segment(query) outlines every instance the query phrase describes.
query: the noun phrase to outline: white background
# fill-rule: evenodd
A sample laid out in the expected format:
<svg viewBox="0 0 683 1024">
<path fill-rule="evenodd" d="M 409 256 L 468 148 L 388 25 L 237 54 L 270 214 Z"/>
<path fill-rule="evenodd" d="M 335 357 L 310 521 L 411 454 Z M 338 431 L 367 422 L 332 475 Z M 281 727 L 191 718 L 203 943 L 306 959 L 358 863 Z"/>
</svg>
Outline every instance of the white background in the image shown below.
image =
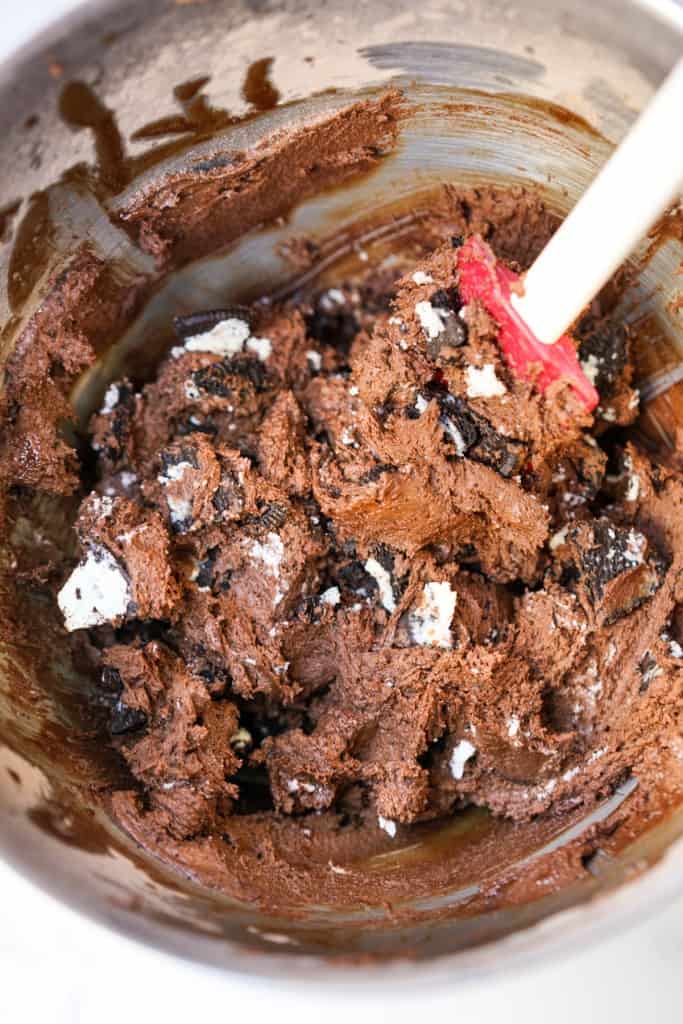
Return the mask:
<svg viewBox="0 0 683 1024">
<path fill-rule="evenodd" d="M 495 981 L 473 983 L 465 988 L 411 993 L 386 991 L 382 997 L 349 991 L 340 994 L 245 979 L 202 969 L 138 946 L 83 919 L 46 896 L 0 862 L 0 1023 L 7 1024 L 131 1024 L 143 1019 L 171 1024 L 208 1020 L 259 1023 L 267 1013 L 277 1014 L 278 1021 L 320 1021 L 324 1024 L 352 1018 L 424 1022 L 426 1015 L 471 1024 L 523 1021 L 528 1024 L 574 1024 L 578 1021 L 679 1024 L 683 1021 L 683 900 L 616 938 L 558 962 Z M 0 58 L 27 39 L 37 25 L 79 5 L 75 0 L 3 0 L 2 5 Z"/>
</svg>

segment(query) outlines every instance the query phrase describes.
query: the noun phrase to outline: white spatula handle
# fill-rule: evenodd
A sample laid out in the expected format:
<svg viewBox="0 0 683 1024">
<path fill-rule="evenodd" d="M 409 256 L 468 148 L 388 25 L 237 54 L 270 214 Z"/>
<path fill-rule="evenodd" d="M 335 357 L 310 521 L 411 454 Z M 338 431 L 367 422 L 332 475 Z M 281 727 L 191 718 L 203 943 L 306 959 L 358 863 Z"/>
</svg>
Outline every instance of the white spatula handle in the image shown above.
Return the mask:
<svg viewBox="0 0 683 1024">
<path fill-rule="evenodd" d="M 551 345 L 564 333 L 675 197 L 683 184 L 683 62 L 681 58 L 656 95 L 524 277 L 525 294 L 511 299 L 517 310 L 540 341 Z"/>
</svg>

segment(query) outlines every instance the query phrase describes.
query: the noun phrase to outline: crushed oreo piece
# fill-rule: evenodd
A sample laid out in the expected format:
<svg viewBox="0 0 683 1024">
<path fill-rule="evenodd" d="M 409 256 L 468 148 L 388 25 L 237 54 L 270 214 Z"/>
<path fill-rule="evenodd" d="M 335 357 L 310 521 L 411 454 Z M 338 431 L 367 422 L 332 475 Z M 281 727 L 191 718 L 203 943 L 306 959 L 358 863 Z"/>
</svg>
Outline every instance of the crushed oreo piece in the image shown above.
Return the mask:
<svg viewBox="0 0 683 1024">
<path fill-rule="evenodd" d="M 117 424 L 117 414 L 122 413 L 130 414 L 135 403 L 135 393 L 129 382 L 125 381 L 117 384 L 118 397 L 113 410 L 112 421 L 112 430 L 119 440 L 120 438 L 120 428 Z"/>
<path fill-rule="evenodd" d="M 128 706 L 122 701 L 120 696 L 123 689 L 123 683 L 119 671 L 113 667 L 105 666 L 101 674 L 102 702 L 109 712 L 109 728 L 112 735 L 119 735 L 142 728 L 147 724 L 147 716 L 142 710 Z"/>
<path fill-rule="evenodd" d="M 448 392 L 444 393 L 439 392 L 437 399 L 440 411 L 440 422 L 444 429 L 446 437 L 456 446 L 458 456 L 464 456 L 479 439 L 479 432 L 475 415 L 463 399 Z"/>
<path fill-rule="evenodd" d="M 487 420 L 482 417 L 478 417 L 478 426 L 480 433 L 479 441 L 468 453 L 470 457 L 487 465 L 495 470 L 505 478 L 511 478 L 519 473 L 527 458 L 527 448 L 522 442 L 506 437 L 495 430 Z"/>
<path fill-rule="evenodd" d="M 436 339 L 431 339 L 427 346 L 430 354 L 433 358 L 438 357 L 445 348 L 459 348 L 466 344 L 468 340 L 468 329 L 466 323 L 455 315 L 449 315 L 444 322 L 444 328 Z"/>
<path fill-rule="evenodd" d="M 629 359 L 629 347 L 627 331 L 623 324 L 610 323 L 591 330 L 587 325 L 578 327 L 581 338 L 579 349 L 579 358 L 582 363 L 587 365 L 592 369 L 594 385 L 601 395 L 609 395 L 623 374 Z"/>
<path fill-rule="evenodd" d="M 651 597 L 661 586 L 668 567 L 667 561 L 659 551 L 650 547 L 645 537 L 631 528 L 616 527 L 609 519 L 603 518 L 591 524 L 579 523 L 567 534 L 567 546 L 570 553 L 570 562 L 565 567 L 561 578 L 566 586 L 582 582 L 589 600 L 603 622 L 609 624 L 628 614 Z"/>
<path fill-rule="evenodd" d="M 214 682 L 217 676 L 217 671 L 215 667 L 211 665 L 206 665 L 197 671 L 197 675 L 204 680 L 204 682 L 210 685 Z"/>
<path fill-rule="evenodd" d="M 459 291 L 455 286 L 448 288 L 440 288 L 431 295 L 429 301 L 433 307 L 452 313 L 458 313 L 462 307 L 463 303 Z"/>
<path fill-rule="evenodd" d="M 378 419 L 383 423 L 384 423 L 389 416 L 394 412 L 394 405 L 391 400 L 387 400 L 386 402 L 376 405 L 373 410 Z"/>
<path fill-rule="evenodd" d="M 116 385 L 118 393 L 116 404 L 110 413 L 110 432 L 108 433 L 105 454 L 112 463 L 116 463 L 124 454 L 127 442 L 130 435 L 131 427 L 135 406 L 135 394 L 129 382 L 125 381 Z"/>
<path fill-rule="evenodd" d="M 231 570 L 226 570 L 220 577 L 215 588 L 219 591 L 223 593 L 227 592 L 230 588 L 233 574 Z"/>
<path fill-rule="evenodd" d="M 362 563 L 357 560 L 353 560 L 342 566 L 336 573 L 336 579 L 341 586 L 359 596 L 368 597 L 372 596 L 378 588 L 375 580 L 365 569 Z"/>
<path fill-rule="evenodd" d="M 231 681 L 229 674 L 223 669 L 216 666 L 206 659 L 206 651 L 199 646 L 193 653 L 195 657 L 201 660 L 202 664 L 196 671 L 196 675 L 201 678 L 209 694 L 215 699 L 224 696 Z"/>
<path fill-rule="evenodd" d="M 343 307 L 329 309 L 321 307 L 320 298 L 313 312 L 305 318 L 307 335 L 322 345 L 334 348 L 343 356 L 347 356 L 350 350 L 351 345 L 359 330 L 360 326 L 356 317 L 353 313 Z"/>
<path fill-rule="evenodd" d="M 399 602 L 406 588 L 408 581 L 408 574 L 398 577 L 395 570 L 396 562 L 396 558 L 392 549 L 385 544 L 379 544 L 373 549 L 372 556 L 388 574 L 391 582 L 391 587 L 395 603 Z"/>
<path fill-rule="evenodd" d="M 277 531 L 283 526 L 287 518 L 287 509 L 277 502 L 271 502 L 265 507 L 258 520 L 260 524 L 267 529 Z"/>
<path fill-rule="evenodd" d="M 474 412 L 461 397 L 446 393 L 438 392 L 437 399 L 440 410 L 440 422 L 443 426 L 446 439 L 455 446 L 458 457 L 466 456 L 493 468 L 505 478 L 510 478 L 518 473 L 526 460 L 527 448 L 522 442 L 506 437 L 495 430 L 484 417 Z"/>
<path fill-rule="evenodd" d="M 248 308 L 237 305 L 215 310 L 197 312 L 187 315 L 176 316 L 173 320 L 173 326 L 179 338 L 184 341 L 188 338 L 209 332 L 220 323 L 230 319 L 239 319 L 246 323 L 250 331 L 252 325 L 251 314 Z"/>
<path fill-rule="evenodd" d="M 395 556 L 392 550 L 386 544 L 378 544 L 373 551 L 373 556 L 376 560 L 390 575 L 394 570 Z"/>
<path fill-rule="evenodd" d="M 439 289 L 430 296 L 430 302 L 432 306 L 443 314 L 441 318 L 443 328 L 437 337 L 428 339 L 427 344 L 427 350 L 432 358 L 438 358 L 443 350 L 450 348 L 459 348 L 468 342 L 468 329 L 466 323 L 457 315 L 463 304 L 457 288 L 452 287 L 447 289 Z"/>
<path fill-rule="evenodd" d="M 194 422 L 196 418 L 192 417 L 188 420 L 178 424 L 177 431 L 178 435 L 182 437 L 194 433 L 202 433 L 214 438 L 218 432 L 218 428 L 212 420 L 208 419 Z"/>
<path fill-rule="evenodd" d="M 197 586 L 201 588 L 211 588 L 214 578 L 214 570 L 219 551 L 218 547 L 213 547 L 208 550 L 204 559 L 198 563 L 197 573 L 195 579 Z"/>
<path fill-rule="evenodd" d="M 396 467 L 390 464 L 384 463 L 377 463 L 359 479 L 359 483 L 363 484 L 375 482 L 384 474 L 394 472 L 396 471 Z"/>
<path fill-rule="evenodd" d="M 222 515 L 226 515 L 237 516 L 242 510 L 244 503 L 244 495 L 243 490 L 238 481 L 230 476 L 224 475 L 219 486 L 216 490 L 212 498 L 212 503 L 217 512 Z"/>
<path fill-rule="evenodd" d="M 189 444 L 180 444 L 176 450 L 162 450 L 160 453 L 160 461 L 163 473 L 166 474 L 169 467 L 176 466 L 185 462 L 189 463 L 192 468 L 197 469 L 198 465 L 197 457 L 195 449 Z"/>
<path fill-rule="evenodd" d="M 102 689 L 106 695 L 112 695 L 117 697 L 121 694 L 123 687 L 123 683 L 119 671 L 112 667 L 106 666 L 102 669 L 101 676 L 101 685 Z"/>
<path fill-rule="evenodd" d="M 265 389 L 267 378 L 267 369 L 261 361 L 248 356 L 244 357 L 237 356 L 214 363 L 196 370 L 192 375 L 192 380 L 197 388 L 207 394 L 217 397 L 244 397 L 240 392 L 240 379 L 247 381 L 258 391 Z"/>
<path fill-rule="evenodd" d="M 242 756 L 249 752 L 253 746 L 253 738 L 250 732 L 246 729 L 242 727 L 229 738 L 229 743 L 234 752 L 240 756 Z"/>
<path fill-rule="evenodd" d="M 640 696 L 646 693 L 653 679 L 660 675 L 662 671 L 653 655 L 648 650 L 641 660 L 638 667 L 641 674 L 641 681 L 639 689 Z"/>
<path fill-rule="evenodd" d="M 600 519 L 592 525 L 592 533 L 593 543 L 580 551 L 580 569 L 588 587 L 593 595 L 598 598 L 602 597 L 606 585 L 622 573 L 630 571 L 639 562 L 633 542 L 634 532 L 616 527 L 608 519 Z M 571 540 L 576 541 L 582 527 L 576 527 L 568 534 Z"/>
<path fill-rule="evenodd" d="M 143 711 L 127 706 L 120 699 L 116 701 L 111 710 L 109 727 L 112 735 L 119 735 L 142 728 L 147 724 L 147 716 Z"/>
<path fill-rule="evenodd" d="M 230 375 L 225 362 L 211 364 L 201 368 L 192 374 L 192 380 L 199 390 L 216 397 L 229 398 L 233 393 L 233 387 Z"/>
<path fill-rule="evenodd" d="M 268 370 L 265 364 L 259 358 L 252 355 L 247 354 L 242 356 L 235 356 L 229 359 L 225 360 L 225 366 L 229 373 L 247 380 L 257 391 L 261 391 L 266 388 L 268 379 Z"/>
</svg>

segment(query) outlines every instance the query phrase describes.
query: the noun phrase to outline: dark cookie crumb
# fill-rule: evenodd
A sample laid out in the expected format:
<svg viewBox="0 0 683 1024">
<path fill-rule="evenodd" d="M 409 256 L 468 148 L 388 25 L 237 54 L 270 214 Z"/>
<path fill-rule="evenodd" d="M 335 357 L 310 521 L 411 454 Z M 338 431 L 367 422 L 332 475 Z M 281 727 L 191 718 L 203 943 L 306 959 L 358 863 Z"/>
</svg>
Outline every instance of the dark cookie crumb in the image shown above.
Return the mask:
<svg viewBox="0 0 683 1024">
<path fill-rule="evenodd" d="M 444 428 L 445 436 L 449 443 L 454 445 L 458 456 L 466 456 L 489 466 L 506 478 L 512 477 L 519 473 L 527 457 L 527 449 L 524 443 L 505 437 L 495 430 L 487 420 L 473 411 L 463 399 L 449 393 L 439 393 L 437 398 L 441 412 L 440 421 Z"/>
<path fill-rule="evenodd" d="M 270 530 L 280 530 L 287 520 L 287 511 L 285 507 L 275 502 L 270 502 L 264 509 L 258 519 L 260 525 Z"/>
<path fill-rule="evenodd" d="M 147 716 L 142 710 L 128 706 L 121 699 L 123 684 L 120 674 L 117 670 L 109 666 L 104 666 L 101 675 L 101 701 L 109 714 L 109 729 L 112 735 L 116 736 L 141 729 L 147 724 Z"/>
<path fill-rule="evenodd" d="M 160 461 L 163 473 L 166 473 L 170 467 L 177 466 L 185 462 L 189 463 L 192 468 L 197 469 L 199 465 L 195 448 L 188 444 L 181 444 L 174 450 L 169 449 L 163 450 L 160 454 Z"/>
<path fill-rule="evenodd" d="M 338 307 L 321 306 L 321 299 L 319 298 L 313 312 L 305 318 L 306 328 L 308 336 L 321 345 L 333 348 L 343 356 L 348 356 L 353 341 L 358 333 L 360 326 L 355 314 L 342 306 Z"/>
<path fill-rule="evenodd" d="M 230 319 L 240 319 L 251 329 L 251 312 L 248 307 L 234 306 L 221 309 L 197 312 L 187 315 L 176 316 L 173 320 L 173 326 L 179 338 L 183 341 L 190 337 L 209 332 L 220 323 Z"/>
<path fill-rule="evenodd" d="M 588 365 L 593 372 L 595 386 L 602 396 L 608 396 L 613 392 L 616 384 L 623 375 L 627 365 L 629 356 L 628 334 L 623 324 L 609 323 L 592 328 L 588 324 L 583 328 L 579 327 L 579 334 L 582 335 L 579 348 L 579 357 L 582 363 Z"/>
</svg>

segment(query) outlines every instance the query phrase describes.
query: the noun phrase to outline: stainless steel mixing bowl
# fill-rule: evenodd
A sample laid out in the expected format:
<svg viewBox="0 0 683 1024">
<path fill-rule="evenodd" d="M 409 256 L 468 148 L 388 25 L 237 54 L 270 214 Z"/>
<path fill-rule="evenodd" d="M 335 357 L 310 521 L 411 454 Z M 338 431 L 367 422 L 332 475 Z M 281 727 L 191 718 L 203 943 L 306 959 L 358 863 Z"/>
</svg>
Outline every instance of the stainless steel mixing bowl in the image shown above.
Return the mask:
<svg viewBox="0 0 683 1024">
<path fill-rule="evenodd" d="M 118 318 L 92 327 L 101 359 L 73 391 L 75 407 L 85 417 L 120 364 L 145 354 L 145 345 L 166 325 L 170 310 L 222 304 L 235 296 L 275 287 L 290 273 L 279 244 L 302 234 L 322 239 L 397 202 L 408 210 L 414 197 L 441 182 L 536 182 L 557 212 L 568 210 L 683 48 L 683 21 L 678 7 L 621 0 L 425 0 L 419 5 L 401 0 L 334 0 L 321 6 L 311 0 L 148 0 L 144 3 L 92 1 L 35 40 L 0 69 L 0 202 L 5 240 L 0 253 L 1 360 L 9 358 L 64 269 L 87 242 L 121 291 L 131 296 Z M 615 929 L 681 889 L 683 813 L 671 815 L 620 853 L 606 870 L 556 895 L 472 917 L 458 917 L 458 893 L 432 893 L 419 923 L 400 925 L 372 907 L 355 916 L 322 911 L 305 915 L 295 928 L 179 877 L 144 855 L 96 809 L 91 790 L 107 778 L 108 765 L 81 716 L 83 682 L 58 643 L 48 649 L 38 636 L 0 648 L 0 849 L 21 871 L 74 906 L 142 940 L 197 960 L 263 976 L 374 981 L 412 984 L 498 971 Z M 158 192 L 167 174 L 251 148 L 278 128 L 306 120 L 397 85 L 412 104 L 398 147 L 374 172 L 317 195 L 231 241 L 210 232 L 160 273 L 154 262 L 111 218 L 136 196 Z M 683 332 L 679 299 L 682 244 L 673 240 L 635 255 L 640 273 L 624 301 L 624 316 L 645 321 L 658 338 L 656 359 L 645 360 L 641 384 L 653 404 L 651 430 L 670 433 L 675 419 Z M 175 142 L 133 138 L 142 126 L 179 113 L 173 87 L 196 76 L 211 76 L 205 90 L 211 113 L 229 111 Z M 270 81 L 279 94 L 244 89 L 248 67 L 271 58 Z M 12 568 L 5 555 L 0 587 L 5 615 L 12 615 Z M 123 149 L 139 161 L 132 181 L 115 180 Z M 83 168 L 93 163 L 110 170 L 106 189 Z M 41 514 L 53 524 L 65 509 L 47 501 Z M 48 237 L 42 230 L 47 213 L 54 227 Z M 387 959 L 408 953 L 410 957 L 388 967 Z"/>
</svg>

